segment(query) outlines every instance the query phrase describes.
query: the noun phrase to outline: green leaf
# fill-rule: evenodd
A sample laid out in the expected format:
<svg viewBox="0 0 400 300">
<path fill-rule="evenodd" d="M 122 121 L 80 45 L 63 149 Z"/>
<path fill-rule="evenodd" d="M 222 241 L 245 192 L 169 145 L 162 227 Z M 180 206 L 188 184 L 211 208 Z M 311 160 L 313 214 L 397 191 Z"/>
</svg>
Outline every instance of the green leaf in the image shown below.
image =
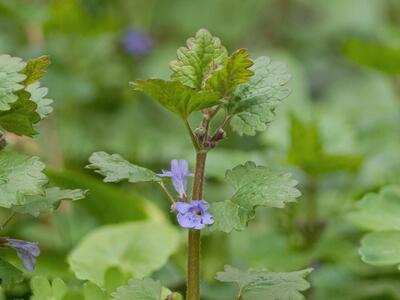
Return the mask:
<svg viewBox="0 0 400 300">
<path fill-rule="evenodd" d="M 358 170 L 363 160 L 360 156 L 348 154 L 334 154 L 326 153 L 323 148 L 321 134 L 317 122 L 314 121 L 308 122 L 303 121 L 294 115 L 291 116 L 290 145 L 288 156 L 289 162 L 302 168 L 306 173 L 316 175 L 325 173 L 342 171 L 353 172 Z"/>
<path fill-rule="evenodd" d="M 84 283 L 83 292 L 85 300 L 107 300 L 108 298 L 105 292 L 99 287 L 95 284 L 91 282 L 86 282 L 85 285 Z"/>
<path fill-rule="evenodd" d="M 205 80 L 211 72 L 224 62 L 228 55 L 226 49 L 221 45 L 221 41 L 217 38 L 212 36 L 206 29 L 200 29 L 196 34 L 194 38 L 189 38 L 187 41 L 187 47 L 182 47 L 177 50 L 177 60 L 171 61 L 170 66 L 173 72 L 171 78 L 178 81 L 187 86 L 197 89 L 202 89 Z"/>
<path fill-rule="evenodd" d="M 152 181 L 156 182 L 161 181 L 161 178 L 155 173 L 148 169 L 138 166 L 132 164 L 117 154 L 113 154 L 111 155 L 105 152 L 94 152 L 89 159 L 90 164 L 86 168 L 95 170 L 95 172 L 100 174 L 105 177 L 103 182 L 118 182 L 126 179 L 133 183 L 138 182 L 145 182 Z"/>
<path fill-rule="evenodd" d="M 207 80 L 206 84 L 206 88 L 219 92 L 221 98 L 227 97 L 231 95 L 236 89 L 240 84 L 248 82 L 255 73 L 249 69 L 254 63 L 249 58 L 249 53 L 244 49 L 239 49 L 232 54 L 223 64 L 220 68 L 213 73 Z"/>
<path fill-rule="evenodd" d="M 218 272 L 216 278 L 218 281 L 236 283 L 239 287 L 239 294 L 237 299 L 251 299 L 247 297 L 258 295 L 257 296 L 263 295 L 263 299 L 274 300 L 281 300 L 285 299 L 298 300 L 305 299 L 301 293 L 309 288 L 310 285 L 304 278 L 312 272 L 312 269 L 306 269 L 294 272 L 271 272 L 263 270 L 259 271 L 254 270 L 242 271 L 231 266 L 227 265 L 225 268 L 224 272 Z"/>
<path fill-rule="evenodd" d="M 389 265 L 400 264 L 400 231 L 381 231 L 379 232 L 373 232 L 365 235 L 361 241 L 361 246 L 359 252 L 363 261 L 369 264 L 379 266 L 384 266 Z"/>
<path fill-rule="evenodd" d="M 13 265 L 6 261 L 0 258 L 0 285 L 3 287 L 11 287 L 17 284 L 22 282 L 24 279 L 23 272 L 21 271 Z"/>
<path fill-rule="evenodd" d="M 22 71 L 22 73 L 26 75 L 26 79 L 22 82 L 23 85 L 28 86 L 36 82 L 46 74 L 46 73 L 43 69 L 49 66 L 50 62 L 49 57 L 47 56 L 42 56 L 37 58 L 28 60 L 25 67 Z"/>
<path fill-rule="evenodd" d="M 50 106 L 53 102 L 53 100 L 46 98 L 45 98 L 48 92 L 48 89 L 44 87 L 41 87 L 39 82 L 36 82 L 26 87 L 26 91 L 30 93 L 31 95 L 30 99 L 34 102 L 35 102 L 37 106 L 36 111 L 40 116 L 41 119 L 43 119 L 49 115 L 53 110 L 54 109 Z"/>
<path fill-rule="evenodd" d="M 375 231 L 396 230 L 400 230 L 400 186 L 387 186 L 382 188 L 379 194 L 375 193 L 370 193 L 364 196 L 362 200 L 357 203 L 355 211 L 348 214 L 348 219 L 353 223 L 362 228 Z"/>
<path fill-rule="evenodd" d="M 45 195 L 38 195 L 26 196 L 22 204 L 11 205 L 10 209 L 18 213 L 30 214 L 36 217 L 40 215 L 38 214 L 51 212 L 58 208 L 62 200 L 67 200 L 74 201 L 82 199 L 85 197 L 85 192 L 81 190 L 77 189 L 73 190 L 63 190 L 57 187 L 45 189 Z"/>
<path fill-rule="evenodd" d="M 155 281 L 149 278 L 142 279 L 144 280 L 133 279 L 129 280 L 128 285 L 124 286 L 118 288 L 116 292 L 112 294 L 112 300 L 165 300 L 161 298 L 162 287 L 160 281 Z"/>
<path fill-rule="evenodd" d="M 12 152 L 6 152 L 2 151 L 0 154 L 0 206 L 8 208 L 14 205 L 19 205 L 25 201 L 25 197 L 29 195 L 44 195 L 44 190 L 43 186 L 48 182 L 47 178 L 43 172 L 45 165 L 36 157 L 30 157 Z"/>
<path fill-rule="evenodd" d="M 274 119 L 274 112 L 278 104 L 289 95 L 289 91 L 287 84 L 290 78 L 287 67 L 284 63 L 271 61 L 268 57 L 258 57 L 255 61 L 251 69 L 255 74 L 248 83 L 241 84 L 237 89 L 235 93 L 236 98 L 232 102 L 228 104 L 228 110 L 233 116 L 231 123 L 232 129 L 240 135 L 255 135 L 257 131 L 262 131 L 266 129 L 268 124 Z"/>
<path fill-rule="evenodd" d="M 94 231 L 84 238 L 77 247 L 73 250 L 68 259 L 71 268 L 78 279 L 91 281 L 102 287 L 104 286 L 104 277 L 107 270 L 111 267 L 118 267 L 124 272 L 129 273 L 135 278 L 140 278 L 149 275 L 156 270 L 160 268 L 167 262 L 168 258 L 176 249 L 178 245 L 178 233 L 176 229 L 165 223 L 145 222 L 137 222 L 118 225 L 104 226 Z"/>
<path fill-rule="evenodd" d="M 126 284 L 129 278 L 118 267 L 109 267 L 105 273 L 104 280 L 104 284 L 106 292 L 111 295 L 118 287 Z"/>
<path fill-rule="evenodd" d="M 20 73 L 26 64 L 21 59 L 16 57 L 12 57 L 8 55 L 0 55 L 0 111 L 5 111 L 11 109 L 10 104 L 16 101 L 18 98 L 14 93 L 24 88 L 22 82 L 26 79 L 26 75 Z"/>
<path fill-rule="evenodd" d="M 359 40 L 350 40 L 345 43 L 344 48 L 344 52 L 345 56 L 356 63 L 360 65 L 369 67 L 392 75 L 395 74 L 400 74 L 400 48 L 392 48 L 379 43 Z"/>
<path fill-rule="evenodd" d="M 40 122 L 40 115 L 36 111 L 38 107 L 36 103 L 30 100 L 31 96 L 30 93 L 24 90 L 25 91 L 18 91 L 16 94 L 18 99 L 10 105 L 10 110 L 0 112 L 0 127 L 2 127 L 6 130 L 14 133 L 18 135 L 32 136 L 38 133 L 33 129 L 33 124 Z"/>
<path fill-rule="evenodd" d="M 211 204 L 210 211 L 214 218 L 215 222 L 212 228 L 228 232 L 234 230 L 243 230 L 254 216 L 256 207 L 261 206 L 283 208 L 286 203 L 295 201 L 302 194 L 295 188 L 297 181 L 293 180 L 290 174 L 284 174 L 276 173 L 265 167 L 261 166 L 257 166 L 252 162 L 248 162 L 244 165 L 240 165 L 226 172 L 226 180 L 235 187 L 236 191 L 234 195 L 228 200 Z"/>
<path fill-rule="evenodd" d="M 57 278 L 53 280 L 51 285 L 47 278 L 40 276 L 35 276 L 31 281 L 31 287 L 33 296 L 32 296 L 31 300 L 63 300 L 63 298 L 66 294 L 68 290 L 66 285 L 61 279 Z"/>
<path fill-rule="evenodd" d="M 162 105 L 182 118 L 187 119 L 190 114 L 195 111 L 198 111 L 205 108 L 214 106 L 219 104 L 219 97 L 218 93 L 205 91 L 206 92 L 198 92 L 176 81 L 166 81 L 158 79 L 150 79 L 146 80 L 137 80 L 132 83 L 136 91 L 137 90 L 145 93 L 156 100 Z"/>
</svg>

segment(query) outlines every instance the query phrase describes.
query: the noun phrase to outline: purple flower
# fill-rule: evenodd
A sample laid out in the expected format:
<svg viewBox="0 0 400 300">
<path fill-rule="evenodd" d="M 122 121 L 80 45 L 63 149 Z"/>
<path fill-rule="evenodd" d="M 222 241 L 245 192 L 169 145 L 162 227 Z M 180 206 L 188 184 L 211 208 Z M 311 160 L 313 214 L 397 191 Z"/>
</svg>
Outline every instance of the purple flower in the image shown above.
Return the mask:
<svg viewBox="0 0 400 300">
<path fill-rule="evenodd" d="M 154 45 L 152 40 L 147 33 L 144 32 L 139 30 L 130 30 L 125 33 L 125 34 L 122 39 L 122 43 L 124 48 L 126 52 L 132 55 L 138 56 L 142 56 L 148 54 L 152 49 Z"/>
<path fill-rule="evenodd" d="M 189 172 L 188 163 L 186 160 L 172 160 L 171 163 L 171 169 L 170 171 L 162 170 L 163 173 L 158 176 L 165 177 L 170 177 L 172 180 L 173 185 L 175 189 L 178 193 L 181 198 L 186 197 L 187 181 L 187 177 L 190 176 L 194 176 L 192 175 L 194 174 Z"/>
<path fill-rule="evenodd" d="M 15 249 L 19 258 L 20 258 L 24 266 L 28 271 L 33 272 L 35 267 L 36 261 L 36 257 L 40 255 L 40 250 L 37 244 L 37 243 L 20 240 L 5 238 L 6 242 L 6 246 L 7 245 Z"/>
<path fill-rule="evenodd" d="M 207 210 L 209 206 L 207 202 L 203 200 L 194 200 L 190 203 L 180 202 L 175 202 L 175 208 L 177 211 L 177 219 L 179 224 L 184 228 L 193 228 L 199 230 L 203 228 L 207 225 L 210 225 L 214 223 L 213 217 Z"/>
</svg>

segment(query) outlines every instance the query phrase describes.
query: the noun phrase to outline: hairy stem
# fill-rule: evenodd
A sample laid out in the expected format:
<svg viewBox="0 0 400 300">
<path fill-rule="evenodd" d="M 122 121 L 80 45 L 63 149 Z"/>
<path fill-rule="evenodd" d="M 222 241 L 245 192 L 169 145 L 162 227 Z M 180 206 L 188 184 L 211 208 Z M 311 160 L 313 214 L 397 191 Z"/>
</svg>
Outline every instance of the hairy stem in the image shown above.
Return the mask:
<svg viewBox="0 0 400 300">
<path fill-rule="evenodd" d="M 200 230 L 189 230 L 188 237 L 188 263 L 187 268 L 188 272 L 187 277 L 187 296 L 186 300 L 200 300 L 200 259 L 201 237 Z M 205 164 L 206 160 L 207 152 L 203 151 L 198 151 L 196 157 L 196 166 L 194 178 L 192 197 L 193 200 L 201 200 L 203 196 L 203 188 L 204 180 Z"/>
<path fill-rule="evenodd" d="M 165 183 L 161 181 L 160 183 L 159 181 L 159 184 L 161 188 L 164 192 L 167 197 L 171 203 L 172 204 L 176 203 L 175 202 L 174 198 L 173 197 L 168 190 L 164 184 Z"/>
<path fill-rule="evenodd" d="M 196 150 L 197 151 L 201 150 L 200 149 L 200 147 L 196 137 L 194 134 L 192 129 L 187 119 L 185 119 L 184 122 L 185 126 L 187 129 L 191 138 L 192 143 L 194 147 Z"/>
</svg>

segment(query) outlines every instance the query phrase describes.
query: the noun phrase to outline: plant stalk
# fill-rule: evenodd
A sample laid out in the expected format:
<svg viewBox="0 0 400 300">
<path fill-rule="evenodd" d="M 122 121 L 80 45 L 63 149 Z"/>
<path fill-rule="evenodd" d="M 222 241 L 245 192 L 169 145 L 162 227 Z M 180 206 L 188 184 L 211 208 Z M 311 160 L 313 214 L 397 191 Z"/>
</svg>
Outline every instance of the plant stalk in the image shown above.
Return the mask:
<svg viewBox="0 0 400 300">
<path fill-rule="evenodd" d="M 188 237 L 188 263 L 187 268 L 188 272 L 187 277 L 187 300 L 200 300 L 200 260 L 201 238 L 200 230 L 195 230 L 191 229 L 193 230 L 189 230 Z M 203 196 L 204 175 L 205 171 L 205 167 L 207 152 L 205 151 L 198 151 L 196 157 L 196 166 L 194 178 L 192 197 L 193 200 L 201 200 Z"/>
</svg>

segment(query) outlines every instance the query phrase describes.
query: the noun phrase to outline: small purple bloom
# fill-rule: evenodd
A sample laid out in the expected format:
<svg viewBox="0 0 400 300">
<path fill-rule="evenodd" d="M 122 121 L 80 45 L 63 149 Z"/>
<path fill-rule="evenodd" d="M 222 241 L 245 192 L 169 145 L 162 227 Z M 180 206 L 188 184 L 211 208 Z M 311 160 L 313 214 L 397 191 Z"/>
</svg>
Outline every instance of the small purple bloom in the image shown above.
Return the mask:
<svg viewBox="0 0 400 300">
<path fill-rule="evenodd" d="M 24 266 L 28 271 L 33 272 L 35 267 L 36 261 L 36 257 L 40 255 L 40 250 L 37 244 L 37 243 L 20 240 L 6 238 L 8 245 L 16 250 L 18 256 L 21 260 Z"/>
<path fill-rule="evenodd" d="M 162 170 L 163 173 L 158 176 L 165 177 L 170 177 L 172 180 L 173 185 L 175 189 L 178 193 L 181 198 L 186 197 L 187 181 L 187 177 L 190 176 L 194 176 L 192 175 L 194 174 L 189 172 L 188 162 L 185 160 L 172 160 L 171 163 L 171 169 L 170 171 Z"/>
<path fill-rule="evenodd" d="M 130 30 L 125 33 L 125 34 L 122 39 L 122 43 L 126 52 L 132 55 L 138 56 L 142 56 L 147 54 L 152 50 L 154 45 L 153 41 L 149 35 L 146 32 L 138 30 Z"/>
<path fill-rule="evenodd" d="M 213 217 L 207 210 L 209 206 L 207 202 L 203 200 L 194 200 L 190 203 L 180 202 L 175 202 L 175 208 L 177 211 L 177 219 L 179 224 L 184 228 L 193 228 L 198 230 L 203 229 L 206 225 L 210 225 L 214 223 Z"/>
</svg>

